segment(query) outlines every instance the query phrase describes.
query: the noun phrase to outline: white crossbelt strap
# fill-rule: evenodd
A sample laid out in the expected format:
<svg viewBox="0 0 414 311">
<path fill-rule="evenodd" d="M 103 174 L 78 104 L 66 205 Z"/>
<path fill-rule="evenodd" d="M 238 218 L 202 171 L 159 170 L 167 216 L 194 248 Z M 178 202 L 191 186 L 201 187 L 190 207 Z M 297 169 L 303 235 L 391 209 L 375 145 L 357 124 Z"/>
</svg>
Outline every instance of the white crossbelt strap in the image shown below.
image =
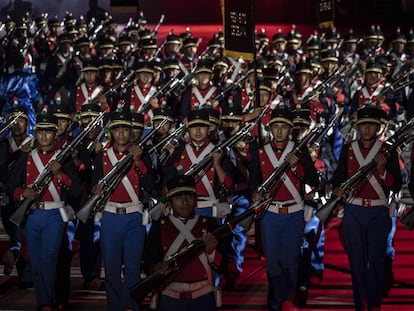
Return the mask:
<svg viewBox="0 0 414 311">
<path fill-rule="evenodd" d="M 180 68 L 186 76 L 187 74 L 188 76 L 189 72 L 187 68 L 186 68 L 184 64 L 180 61 L 179 60 L 178 64 Z"/>
<path fill-rule="evenodd" d="M 368 154 L 366 158 L 365 159 L 361 153 L 358 142 L 354 140 L 351 144 L 353 150 L 356 158 L 360 167 L 361 167 L 367 164 L 372 161 L 372 160 L 381 148 L 382 144 L 380 141 L 376 141 L 375 143 Z M 369 181 L 372 186 L 380 199 L 385 199 L 386 197 L 384 192 L 381 186 L 378 182 L 374 175 L 370 175 Z"/>
<path fill-rule="evenodd" d="M 286 157 L 288 153 L 292 151 L 294 146 L 294 142 L 290 141 L 289 141 L 280 158 L 280 160 L 277 159 L 275 154 L 271 146 L 271 144 L 267 144 L 263 147 L 268 157 L 274 168 L 278 167 L 282 164 Z M 287 175 L 286 173 L 284 179 L 285 177 L 284 183 L 288 190 L 291 194 L 296 202 L 302 202 L 302 199 L 299 193 L 293 183 Z"/>
<path fill-rule="evenodd" d="M 370 96 L 366 87 L 363 87 L 361 90 L 361 91 L 365 99 L 370 99 L 368 100 L 372 101 L 372 98 L 378 96 L 384 87 L 384 85 L 380 84 Z"/>
<path fill-rule="evenodd" d="M 138 98 L 142 105 L 149 101 L 149 100 L 154 94 L 156 92 L 156 88 L 153 86 L 152 85 L 146 96 L 144 96 L 141 90 L 138 86 L 139 85 L 135 85 L 134 87 L 135 93 L 136 93 Z"/>
<path fill-rule="evenodd" d="M 16 152 L 19 149 L 13 137 L 12 136 L 8 138 L 8 142 L 12 151 L 12 152 Z"/>
<path fill-rule="evenodd" d="M 215 86 L 212 86 L 204 97 L 201 94 L 198 88 L 197 87 L 193 87 L 193 93 L 197 99 L 200 105 L 199 104 L 199 109 L 200 109 L 205 105 L 212 95 L 215 92 L 216 88 Z"/>
<path fill-rule="evenodd" d="M 189 144 L 186 144 L 185 147 L 187 153 L 190 159 L 191 163 L 197 163 L 200 161 L 208 154 L 214 149 L 214 145 L 210 142 L 201 153 L 198 157 L 194 154 L 194 152 L 192 148 Z M 201 181 L 205 187 L 208 193 L 210 198 L 215 198 L 215 196 L 213 188 L 210 183 L 206 175 L 204 175 L 201 180 Z"/>
<path fill-rule="evenodd" d="M 44 170 L 45 168 L 39 156 L 38 150 L 34 149 L 31 153 L 33 160 L 34 163 L 40 175 Z M 59 202 L 61 201 L 60 196 L 55 186 L 52 181 L 48 184 L 48 189 L 54 201 Z M 55 153 L 49 162 L 55 159 L 57 154 L 57 152 L 55 152 Z"/>
<path fill-rule="evenodd" d="M 139 200 L 137 195 L 135 191 L 134 192 L 134 188 L 131 183 L 126 174 L 122 179 L 122 181 L 121 181 L 130 197 L 131 201 L 135 203 L 139 203 Z M 108 157 L 113 167 L 114 166 L 115 166 L 118 161 L 118 160 L 112 147 L 107 150 Z"/>
<path fill-rule="evenodd" d="M 184 238 L 190 244 L 195 238 L 191 232 L 197 222 L 199 218 L 199 215 L 197 215 L 192 219 L 191 219 L 186 223 L 184 223 L 173 215 L 170 215 L 169 218 L 170 220 L 179 231 L 180 233 L 171 245 L 165 256 L 166 259 L 173 254 L 176 253 L 184 241 Z M 211 279 L 211 271 L 208 264 L 208 259 L 205 253 L 202 253 L 199 258 L 203 265 L 207 273 L 209 281 Z"/>
<path fill-rule="evenodd" d="M 101 92 L 102 88 L 101 86 L 97 86 L 92 92 L 91 96 L 89 98 L 88 93 L 88 92 L 86 88 L 86 84 L 84 83 L 82 83 L 81 86 L 81 90 L 83 95 L 85 99 L 85 100 L 82 105 L 83 105 L 87 104 L 89 99 L 93 99 Z"/>
</svg>

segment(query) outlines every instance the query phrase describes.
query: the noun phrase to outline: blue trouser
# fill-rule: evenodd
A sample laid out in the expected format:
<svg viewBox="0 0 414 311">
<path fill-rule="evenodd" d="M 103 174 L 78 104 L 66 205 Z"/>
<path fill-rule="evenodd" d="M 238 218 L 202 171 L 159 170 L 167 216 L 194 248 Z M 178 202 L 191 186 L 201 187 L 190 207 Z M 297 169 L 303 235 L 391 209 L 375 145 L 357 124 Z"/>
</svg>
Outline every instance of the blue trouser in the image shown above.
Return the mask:
<svg viewBox="0 0 414 311">
<path fill-rule="evenodd" d="M 298 269 L 300 254 L 300 249 L 304 227 L 303 211 L 299 211 L 291 214 L 278 214 L 266 211 L 261 222 L 262 227 L 264 251 L 266 258 L 266 267 L 269 286 L 268 293 L 268 306 L 269 310 L 273 310 L 278 309 L 280 304 L 287 300 L 293 300 L 297 289 Z"/>
<path fill-rule="evenodd" d="M 321 275 L 324 270 L 324 264 L 323 260 L 324 256 L 324 232 L 323 225 L 320 224 L 319 218 L 314 215 L 305 225 L 304 234 L 302 239 L 301 252 L 301 256 L 299 272 L 299 286 L 304 286 L 308 288 L 310 279 L 313 273 Z"/>
<path fill-rule="evenodd" d="M 158 311 L 169 311 L 173 310 L 188 311 L 216 311 L 215 301 L 213 293 L 209 293 L 194 299 L 177 299 L 164 295 L 160 296 Z"/>
<path fill-rule="evenodd" d="M 101 232 L 105 273 L 105 280 L 108 309 L 110 311 L 118 311 L 128 309 L 138 310 L 138 306 L 129 294 L 129 289 L 140 280 L 141 264 L 141 260 L 144 246 L 146 230 L 142 223 L 142 214 L 138 212 L 126 214 L 116 214 L 103 212 Z M 124 282 L 121 278 L 121 268 L 123 264 L 125 265 Z"/>
<path fill-rule="evenodd" d="M 225 239 L 227 245 L 225 246 L 226 250 L 226 256 L 228 256 L 228 259 L 232 260 L 236 263 L 238 271 L 241 272 L 244 259 L 244 251 L 246 244 L 247 240 L 246 235 L 246 229 L 240 225 L 237 225 L 233 228 L 232 233 L 227 240 Z M 250 204 L 249 200 L 245 196 L 239 195 L 233 195 L 233 204 L 231 214 L 227 216 L 226 221 L 229 221 L 246 211 Z"/>
<path fill-rule="evenodd" d="M 351 269 L 352 283 L 355 307 L 356 310 L 370 309 L 374 307 L 380 307 L 383 293 L 384 275 L 384 256 L 387 244 L 387 239 L 391 226 L 391 220 L 388 213 L 388 209 L 383 206 L 366 207 L 349 204 L 345 206 L 344 213 L 343 223 L 345 242 Z"/>
<path fill-rule="evenodd" d="M 35 209 L 28 217 L 25 228 L 25 236 L 29 252 L 33 278 L 33 282 L 36 294 L 37 304 L 39 307 L 43 305 L 52 305 L 54 284 L 56 276 L 56 268 L 60 246 L 62 242 L 65 226 L 60 214 L 59 209 L 47 210 Z"/>
</svg>

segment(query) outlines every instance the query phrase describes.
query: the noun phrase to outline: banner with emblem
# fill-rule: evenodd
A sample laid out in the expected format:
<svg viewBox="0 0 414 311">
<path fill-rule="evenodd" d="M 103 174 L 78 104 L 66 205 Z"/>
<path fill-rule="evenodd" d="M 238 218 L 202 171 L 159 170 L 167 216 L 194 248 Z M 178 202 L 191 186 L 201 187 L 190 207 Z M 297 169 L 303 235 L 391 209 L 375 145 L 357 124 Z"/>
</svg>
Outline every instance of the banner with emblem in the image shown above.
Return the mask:
<svg viewBox="0 0 414 311">
<path fill-rule="evenodd" d="M 334 25 L 334 20 L 335 16 L 334 11 L 334 0 L 318 0 L 318 14 L 319 28 L 321 29 L 328 28 Z"/>
<path fill-rule="evenodd" d="M 254 30 L 255 26 L 254 19 L 254 0 L 221 0 L 225 45 L 223 53 L 224 56 L 237 58 L 241 57 L 246 60 L 253 61 L 255 48 L 254 41 L 255 35 Z"/>
</svg>

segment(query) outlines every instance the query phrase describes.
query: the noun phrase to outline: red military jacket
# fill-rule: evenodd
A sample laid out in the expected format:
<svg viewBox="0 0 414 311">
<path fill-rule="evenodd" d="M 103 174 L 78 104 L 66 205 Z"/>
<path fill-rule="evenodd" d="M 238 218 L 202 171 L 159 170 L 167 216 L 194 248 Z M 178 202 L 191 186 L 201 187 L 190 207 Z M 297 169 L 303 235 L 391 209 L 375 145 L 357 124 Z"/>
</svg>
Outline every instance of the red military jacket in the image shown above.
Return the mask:
<svg viewBox="0 0 414 311">
<path fill-rule="evenodd" d="M 263 180 L 267 179 L 274 170 L 275 164 L 269 156 L 266 150 L 267 148 L 273 152 L 277 160 L 282 162 L 276 166 L 277 168 L 282 163 L 285 156 L 284 152 L 286 149 L 286 145 L 294 142 L 287 142 L 287 143 L 283 150 L 277 149 L 275 143 L 272 141 L 271 143 L 267 144 L 259 149 L 259 157 L 260 165 L 262 170 Z M 300 162 L 298 162 L 296 168 L 293 170 L 288 168 L 287 176 L 293 184 L 298 193 L 302 192 L 301 191 L 301 182 L 300 178 L 304 177 L 305 173 L 304 169 Z M 284 201 L 293 200 L 294 198 L 292 194 L 288 189 L 285 182 L 284 182 L 273 198 L 274 201 Z"/>
<path fill-rule="evenodd" d="M 200 259 L 196 258 L 195 260 L 183 268 L 176 276 L 173 281 L 176 282 L 180 282 L 191 283 L 208 279 L 208 273 L 204 267 Z M 164 257 L 180 233 L 176 226 L 171 222 L 170 217 L 175 217 L 171 215 L 160 220 L 161 236 L 162 246 Z M 194 216 L 199 218 L 193 227 L 191 232 L 194 238 L 199 238 L 203 236 L 208 230 L 208 223 L 206 218 L 201 216 Z M 185 238 L 183 242 L 178 249 L 182 249 L 189 244 Z"/>
<path fill-rule="evenodd" d="M 361 153 L 365 159 L 372 148 L 367 149 L 363 148 L 360 141 L 358 141 L 353 143 L 348 146 L 348 173 L 347 171 L 348 176 L 352 176 L 359 171 L 361 166 L 358 161 L 355 155 L 355 151 L 353 147 L 358 146 Z M 358 189 L 358 197 L 369 199 L 380 199 L 377 193 L 370 182 L 366 182 L 362 188 Z M 385 173 L 385 176 L 380 177 L 377 169 L 372 175 L 377 181 L 381 185 L 385 185 L 389 187 L 393 186 L 394 180 L 393 175 L 389 173 Z M 386 148 L 382 145 L 377 153 L 384 152 Z"/>
<path fill-rule="evenodd" d="M 51 151 L 43 152 L 36 148 L 37 149 L 32 150 L 28 155 L 26 167 L 26 185 L 28 186 L 32 184 L 41 173 L 43 170 L 39 171 L 35 164 L 34 158 L 37 154 L 39 157 L 43 166 L 46 166 L 47 164 L 58 151 L 56 150 Z M 56 188 L 59 195 L 61 195 L 63 186 L 70 187 L 72 182 L 70 177 L 62 171 L 61 176 L 61 181 L 58 181 L 57 177 L 53 175 L 51 182 Z M 55 201 L 51 193 L 48 188 L 44 191 L 42 195 L 39 199 L 39 201 Z M 19 201 L 24 190 L 22 187 L 17 187 L 14 192 L 14 200 Z"/>
<path fill-rule="evenodd" d="M 132 185 L 136 194 L 138 195 L 140 187 L 140 174 L 144 175 L 148 171 L 145 165 L 141 160 L 137 168 L 134 163 L 125 176 L 130 182 Z M 117 160 L 119 160 L 124 157 L 124 153 L 119 153 L 117 150 L 116 145 L 103 151 L 102 156 L 103 174 L 105 175 L 114 167 L 110 159 L 110 154 L 114 154 Z M 110 196 L 109 201 L 123 203 L 135 201 L 130 195 L 122 182 L 121 181 L 114 190 Z"/>
<path fill-rule="evenodd" d="M 84 82 L 76 88 L 76 111 L 80 110 L 81 106 L 88 103 L 88 101 L 98 97 L 102 94 L 104 88 L 96 83 L 91 87 L 87 87 L 85 83 Z"/>
<path fill-rule="evenodd" d="M 205 105 L 209 105 L 211 107 L 212 104 L 211 101 L 215 96 L 216 94 L 216 87 L 214 86 L 210 86 L 205 89 L 201 89 L 197 86 L 193 86 L 191 96 L 191 106 L 190 110 L 192 111 L 197 109 L 206 108 Z"/>
<path fill-rule="evenodd" d="M 184 171 L 186 171 L 190 168 L 193 163 L 189 154 L 186 148 L 191 148 L 191 149 L 196 157 L 199 157 L 200 161 L 203 157 L 202 153 L 207 154 L 213 149 L 214 145 L 207 140 L 202 147 L 198 150 L 192 142 L 188 143 L 185 147 L 181 155 L 180 160 L 178 164 L 182 166 Z M 198 196 L 203 197 L 211 197 L 206 187 L 202 181 L 201 181 L 196 184 L 196 192 Z M 214 191 L 215 169 L 212 167 L 206 172 L 205 175 Z M 226 175 L 224 182 L 224 186 L 228 189 L 230 189 L 232 185 L 232 181 L 230 176 Z"/>
</svg>

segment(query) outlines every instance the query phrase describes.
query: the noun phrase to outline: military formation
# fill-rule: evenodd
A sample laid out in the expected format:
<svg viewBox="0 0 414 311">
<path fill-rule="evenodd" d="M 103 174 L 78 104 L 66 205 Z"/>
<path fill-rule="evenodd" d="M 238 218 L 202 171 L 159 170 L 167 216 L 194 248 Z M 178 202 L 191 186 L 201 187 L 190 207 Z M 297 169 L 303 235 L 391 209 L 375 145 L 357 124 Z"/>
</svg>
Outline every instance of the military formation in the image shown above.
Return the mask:
<svg viewBox="0 0 414 311">
<path fill-rule="evenodd" d="M 403 183 L 414 189 L 410 167 L 401 156 L 403 148 L 410 145 L 414 110 L 414 33 L 398 29 L 386 39 L 377 24 L 358 35 L 350 29 L 340 34 L 334 26 L 304 38 L 294 25 L 287 34 L 280 30 L 270 37 L 263 28 L 257 31 L 255 61 L 224 57 L 224 34 L 218 31 L 200 51 L 201 41 L 187 29 L 182 33 L 171 32 L 164 38 L 157 37 L 158 25 L 151 30 L 142 13 L 121 27 L 108 15 L 89 20 L 67 13 L 62 20 L 44 15 L 17 20 L 7 17 L 0 25 L 0 100 L 2 123 L 0 128 L 1 214 L 3 225 L 10 239 L 9 248 L 3 256 L 4 274 L 10 275 L 15 266 L 22 286 L 35 288 L 38 311 L 70 308 L 70 273 L 74 239 L 79 242 L 79 256 L 84 289 L 106 291 L 108 311 L 138 310 L 143 297 L 130 289 L 142 283 L 151 294 L 150 308 L 158 310 L 216 310 L 221 304 L 221 290 L 233 290 L 243 269 L 246 232 L 254 226 L 256 248 L 266 259 L 269 310 L 291 310 L 305 305 L 311 280 L 323 278 L 324 224 L 332 217 L 343 218 L 339 233 L 350 262 L 355 310 L 380 310 L 382 298 L 388 295 L 393 283 L 392 263 L 395 253 L 392 242 L 397 219 L 405 210 L 399 199 Z M 169 276 L 160 286 L 145 286 L 153 276 Z"/>
</svg>

